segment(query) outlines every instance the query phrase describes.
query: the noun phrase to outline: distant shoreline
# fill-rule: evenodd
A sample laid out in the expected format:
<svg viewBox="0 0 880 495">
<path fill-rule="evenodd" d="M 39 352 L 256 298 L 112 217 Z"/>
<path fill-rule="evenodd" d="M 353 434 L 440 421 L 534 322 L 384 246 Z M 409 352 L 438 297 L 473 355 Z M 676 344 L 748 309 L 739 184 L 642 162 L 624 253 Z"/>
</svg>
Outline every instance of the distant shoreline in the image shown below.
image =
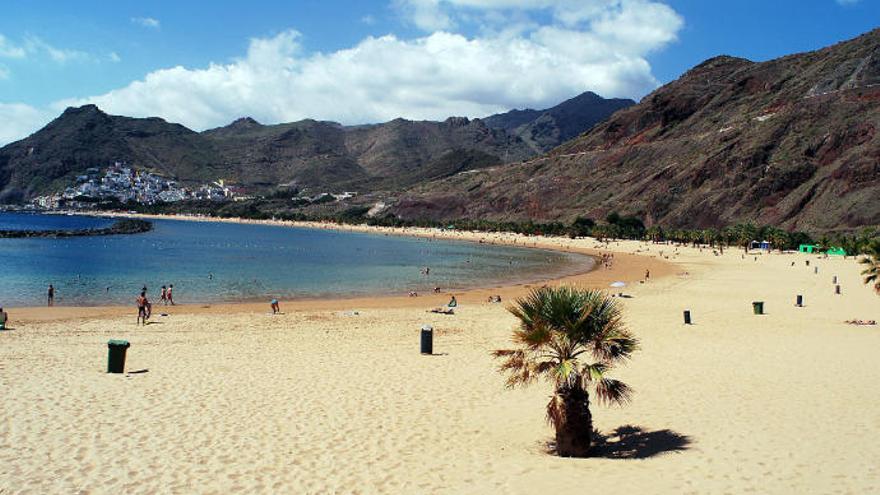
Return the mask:
<svg viewBox="0 0 880 495">
<path fill-rule="evenodd" d="M 87 237 L 115 235 L 125 235 L 141 233 L 145 233 L 152 230 L 152 223 L 142 219 L 138 219 L 128 218 L 119 220 L 109 227 L 103 228 L 75 229 L 22 230 L 0 230 L 0 238 L 10 239 L 29 238 L 54 238 Z"/>
<path fill-rule="evenodd" d="M 604 253 L 615 252 L 615 262 L 610 269 L 601 269 L 599 262 L 594 262 L 588 270 L 580 270 L 567 275 L 493 286 L 482 286 L 413 297 L 388 293 L 371 296 L 311 297 L 282 302 L 282 307 L 297 309 L 315 309 L 344 310 L 368 307 L 406 307 L 443 303 L 453 291 L 460 301 L 484 301 L 491 295 L 501 295 L 505 302 L 525 294 L 531 287 L 547 284 L 565 284 L 606 289 L 610 283 L 618 280 L 633 283 L 641 280 L 646 270 L 650 270 L 653 278 L 674 274 L 674 264 L 655 258 L 618 252 L 596 241 L 593 248 L 582 248 L 585 239 L 574 240 L 560 237 L 528 236 L 510 233 L 489 233 L 408 227 L 402 228 L 361 225 L 341 225 L 333 223 L 207 217 L 194 215 L 158 215 L 100 212 L 76 212 L 83 216 L 212 222 L 294 227 L 385 235 L 404 236 L 548 250 L 586 255 L 594 259 Z M 16 319 L 36 321 L 129 314 L 132 309 L 128 306 L 55 306 L 48 311 L 43 307 L 15 307 Z M 169 310 L 176 313 L 231 312 L 254 312 L 264 310 L 266 303 L 243 301 L 230 303 L 198 303 L 178 305 Z"/>
</svg>

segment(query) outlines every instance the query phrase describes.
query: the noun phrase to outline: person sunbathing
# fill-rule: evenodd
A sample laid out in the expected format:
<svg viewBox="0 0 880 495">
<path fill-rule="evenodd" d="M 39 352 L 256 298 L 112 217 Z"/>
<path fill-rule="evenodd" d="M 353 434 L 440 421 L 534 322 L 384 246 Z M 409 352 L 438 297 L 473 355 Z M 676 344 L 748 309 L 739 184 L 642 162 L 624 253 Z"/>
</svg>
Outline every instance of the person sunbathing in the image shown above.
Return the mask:
<svg viewBox="0 0 880 495">
<path fill-rule="evenodd" d="M 451 299 L 447 305 L 436 308 L 429 310 L 429 312 L 442 314 L 453 315 L 454 311 L 457 306 L 457 301 L 454 295 L 451 298 Z"/>
<path fill-rule="evenodd" d="M 428 312 L 442 314 L 450 315 L 454 315 L 454 308 L 446 307 L 442 306 L 440 307 L 439 307 L 428 310 Z"/>
<path fill-rule="evenodd" d="M 853 320 L 849 320 L 845 321 L 845 323 L 854 325 L 867 326 L 871 326 L 876 325 L 876 321 L 874 320 L 867 320 L 855 319 Z"/>
</svg>

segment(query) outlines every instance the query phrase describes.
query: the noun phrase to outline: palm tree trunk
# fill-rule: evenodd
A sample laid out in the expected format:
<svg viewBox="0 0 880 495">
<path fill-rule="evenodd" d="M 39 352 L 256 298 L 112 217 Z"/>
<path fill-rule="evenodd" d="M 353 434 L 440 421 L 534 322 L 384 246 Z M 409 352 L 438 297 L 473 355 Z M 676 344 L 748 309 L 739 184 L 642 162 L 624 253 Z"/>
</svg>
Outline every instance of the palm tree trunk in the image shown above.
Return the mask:
<svg viewBox="0 0 880 495">
<path fill-rule="evenodd" d="M 557 416 L 554 421 L 556 429 L 556 450 L 558 455 L 564 457 L 586 457 L 590 449 L 593 429 L 591 414 L 589 408 L 589 395 L 581 386 L 572 387 L 564 386 L 557 389 L 554 399 L 558 407 Z"/>
</svg>

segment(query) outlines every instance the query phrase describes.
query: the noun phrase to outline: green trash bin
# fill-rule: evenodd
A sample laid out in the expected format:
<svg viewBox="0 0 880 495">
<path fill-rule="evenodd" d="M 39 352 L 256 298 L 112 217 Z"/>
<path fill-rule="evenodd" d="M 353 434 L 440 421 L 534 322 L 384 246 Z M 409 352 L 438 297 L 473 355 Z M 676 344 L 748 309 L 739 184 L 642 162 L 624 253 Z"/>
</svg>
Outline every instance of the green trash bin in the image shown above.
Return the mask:
<svg viewBox="0 0 880 495">
<path fill-rule="evenodd" d="M 755 315 L 763 315 L 763 309 L 764 305 L 763 301 L 756 301 L 752 303 L 753 305 L 753 311 Z"/>
<path fill-rule="evenodd" d="M 125 340 L 108 340 L 108 352 L 107 373 L 124 373 L 126 354 L 127 350 L 130 346 L 129 342 Z"/>
</svg>

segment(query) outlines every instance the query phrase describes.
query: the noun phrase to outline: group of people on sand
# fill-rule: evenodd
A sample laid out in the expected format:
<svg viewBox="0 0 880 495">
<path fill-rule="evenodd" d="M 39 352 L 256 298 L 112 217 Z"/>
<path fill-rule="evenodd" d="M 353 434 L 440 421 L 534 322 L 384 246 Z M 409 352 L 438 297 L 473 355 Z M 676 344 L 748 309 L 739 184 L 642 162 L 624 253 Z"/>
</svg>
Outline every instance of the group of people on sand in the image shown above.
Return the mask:
<svg viewBox="0 0 880 495">
<path fill-rule="evenodd" d="M 601 253 L 600 256 L 600 261 L 605 269 L 609 269 L 612 267 L 614 260 L 614 253 Z"/>
<path fill-rule="evenodd" d="M 146 325 L 147 321 L 151 317 L 152 305 L 147 296 L 148 290 L 145 284 L 136 300 L 138 311 L 137 324 Z M 168 286 L 163 285 L 161 288 L 160 297 L 160 301 L 167 306 L 168 304 L 175 305 L 173 298 L 173 284 L 169 284 Z"/>
</svg>

